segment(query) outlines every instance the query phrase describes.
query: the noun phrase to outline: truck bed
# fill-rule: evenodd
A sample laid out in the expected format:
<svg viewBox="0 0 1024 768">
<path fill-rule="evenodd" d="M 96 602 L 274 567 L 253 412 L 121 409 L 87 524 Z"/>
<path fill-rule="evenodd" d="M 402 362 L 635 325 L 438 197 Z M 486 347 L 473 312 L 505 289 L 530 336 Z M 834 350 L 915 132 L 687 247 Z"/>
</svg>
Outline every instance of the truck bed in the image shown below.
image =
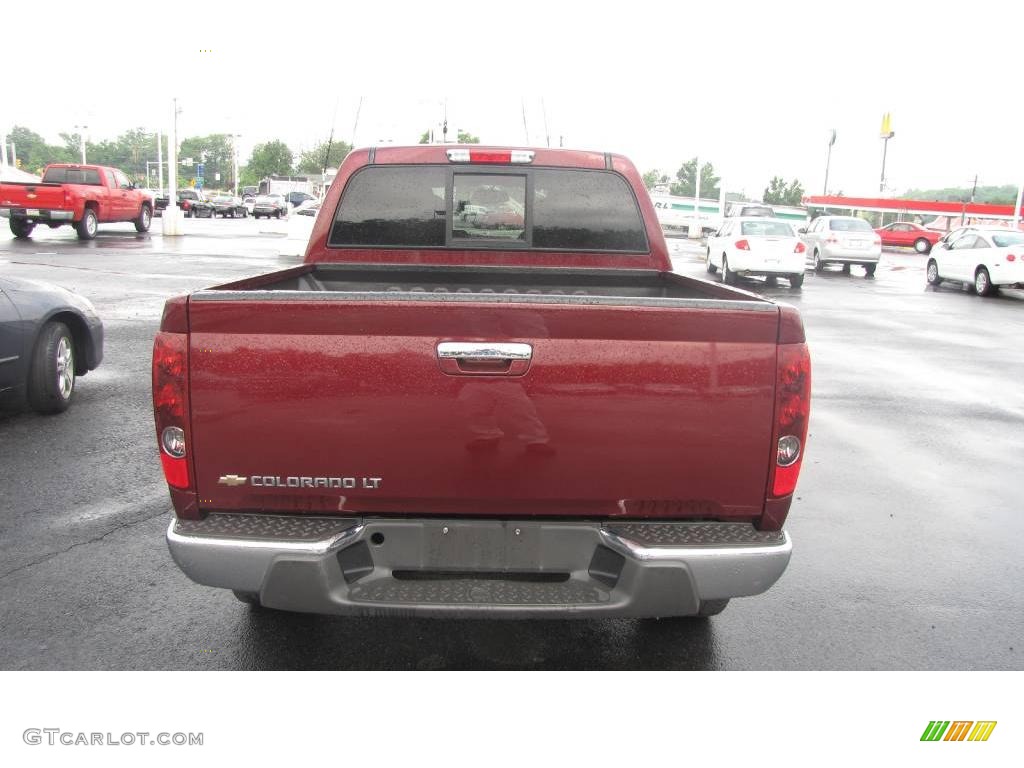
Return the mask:
<svg viewBox="0 0 1024 768">
<path fill-rule="evenodd" d="M 476 302 L 591 304 L 710 308 L 716 305 L 745 310 L 775 311 L 774 305 L 757 295 L 678 275 L 650 270 L 618 270 L 543 268 L 531 269 L 500 267 L 421 267 L 380 265 L 312 264 L 216 287 L 193 295 L 194 300 L 280 300 L 292 298 L 307 300 L 469 301 Z"/>
</svg>

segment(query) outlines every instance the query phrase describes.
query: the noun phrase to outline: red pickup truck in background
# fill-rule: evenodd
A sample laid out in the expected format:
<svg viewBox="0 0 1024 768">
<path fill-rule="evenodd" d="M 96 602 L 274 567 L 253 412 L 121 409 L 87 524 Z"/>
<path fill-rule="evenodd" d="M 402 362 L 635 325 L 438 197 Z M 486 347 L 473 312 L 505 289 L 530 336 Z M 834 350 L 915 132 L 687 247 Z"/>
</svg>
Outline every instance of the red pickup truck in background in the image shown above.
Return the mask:
<svg viewBox="0 0 1024 768">
<path fill-rule="evenodd" d="M 159 450 L 175 513 L 166 534 L 171 553 L 186 575 L 201 584 L 231 589 L 242 601 L 279 609 L 356 615 L 625 616 L 710 616 L 722 610 L 730 598 L 763 593 L 788 565 L 792 543 L 783 529 L 801 466 L 809 418 L 810 358 L 796 309 L 720 284 L 674 274 L 653 205 L 634 166 L 625 157 L 597 152 L 428 145 L 355 150 L 345 159 L 315 222 L 304 265 L 168 300 L 154 346 L 153 392 Z"/>
<path fill-rule="evenodd" d="M 134 222 L 138 232 L 145 232 L 150 228 L 153 212 L 153 202 L 149 196 L 136 188 L 120 170 L 102 166 L 65 164 L 51 164 L 45 168 L 41 182 L 0 182 L 0 209 L 7 209 L 11 232 L 18 238 L 28 238 L 37 224 L 44 223 L 53 228 L 66 224 L 74 225 L 80 239 L 89 240 L 95 238 L 99 223 Z"/>
</svg>

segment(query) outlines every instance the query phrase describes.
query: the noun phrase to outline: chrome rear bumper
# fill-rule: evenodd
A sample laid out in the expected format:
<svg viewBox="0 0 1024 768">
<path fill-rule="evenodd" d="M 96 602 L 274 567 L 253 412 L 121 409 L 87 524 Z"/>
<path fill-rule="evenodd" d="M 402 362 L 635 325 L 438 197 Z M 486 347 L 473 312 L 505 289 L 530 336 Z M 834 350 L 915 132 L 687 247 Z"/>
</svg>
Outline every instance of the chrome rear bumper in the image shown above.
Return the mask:
<svg viewBox="0 0 1024 768">
<path fill-rule="evenodd" d="M 643 617 L 693 615 L 702 602 L 758 594 L 771 587 L 787 567 L 793 545 L 785 532 L 761 532 L 744 523 L 664 523 L 527 520 L 460 520 L 316 517 L 213 513 L 200 521 L 172 519 L 166 534 L 171 555 L 186 575 L 200 584 L 258 594 L 265 607 L 316 613 L 366 615 L 552 617 L 591 616 Z"/>
</svg>

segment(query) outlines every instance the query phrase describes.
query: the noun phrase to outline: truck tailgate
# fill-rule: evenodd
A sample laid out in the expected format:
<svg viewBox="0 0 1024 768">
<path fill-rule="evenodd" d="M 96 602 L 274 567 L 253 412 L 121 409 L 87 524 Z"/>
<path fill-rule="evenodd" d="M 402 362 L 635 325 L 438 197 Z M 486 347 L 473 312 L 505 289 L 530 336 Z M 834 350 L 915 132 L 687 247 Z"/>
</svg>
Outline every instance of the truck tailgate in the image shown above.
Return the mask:
<svg viewBox="0 0 1024 768">
<path fill-rule="evenodd" d="M 554 304 L 292 298 L 264 297 L 209 300 L 193 297 L 189 305 L 189 362 L 193 469 L 201 508 L 212 510 L 274 510 L 344 514 L 628 516 L 751 520 L 762 514 L 768 473 L 772 427 L 778 308 L 768 303 L 749 302 L 747 307 Z M 440 360 L 438 345 L 449 342 L 528 345 L 532 358 L 512 363 Z"/>
<path fill-rule="evenodd" d="M 30 183 L 9 183 L 0 183 L 0 207 L 10 207 L 32 209 L 65 209 L 65 191 L 62 185 L 58 184 Z"/>
</svg>

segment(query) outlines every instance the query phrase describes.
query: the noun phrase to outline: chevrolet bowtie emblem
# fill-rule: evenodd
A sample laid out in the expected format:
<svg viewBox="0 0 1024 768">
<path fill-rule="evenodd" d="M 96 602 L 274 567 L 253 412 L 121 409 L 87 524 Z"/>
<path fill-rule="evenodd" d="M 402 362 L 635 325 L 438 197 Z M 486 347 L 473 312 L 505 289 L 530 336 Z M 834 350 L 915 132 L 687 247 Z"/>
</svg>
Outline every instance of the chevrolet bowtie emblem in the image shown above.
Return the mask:
<svg viewBox="0 0 1024 768">
<path fill-rule="evenodd" d="M 231 487 L 243 485 L 247 483 L 247 477 L 235 475 L 223 475 L 218 480 L 218 484 L 226 485 Z"/>
</svg>

